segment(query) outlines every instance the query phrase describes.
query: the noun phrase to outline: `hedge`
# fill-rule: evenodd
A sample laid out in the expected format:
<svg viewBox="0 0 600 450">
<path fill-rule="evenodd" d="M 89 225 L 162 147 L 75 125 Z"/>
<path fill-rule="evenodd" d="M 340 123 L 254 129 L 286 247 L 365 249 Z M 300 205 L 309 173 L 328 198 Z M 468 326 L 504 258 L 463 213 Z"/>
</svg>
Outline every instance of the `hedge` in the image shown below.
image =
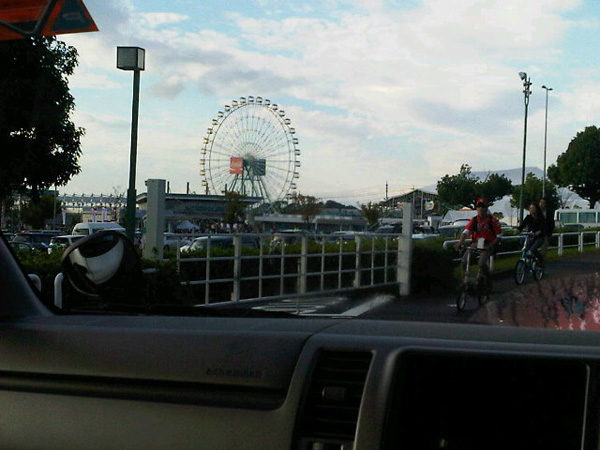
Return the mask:
<svg viewBox="0 0 600 450">
<path fill-rule="evenodd" d="M 191 262 L 181 264 L 181 273 L 177 273 L 177 263 L 175 255 L 171 254 L 169 260 L 142 260 L 142 269 L 156 269 L 145 276 L 146 284 L 143 297 L 144 304 L 192 304 L 205 303 L 205 285 L 190 286 L 182 285 L 181 281 L 205 279 L 206 262 Z M 412 266 L 412 293 L 431 293 L 454 288 L 452 252 L 441 248 L 441 241 L 437 240 L 415 241 Z M 26 273 L 34 273 L 40 276 L 42 283 L 41 300 L 48 305 L 53 303 L 54 278 L 60 271 L 60 253 L 19 252 L 18 256 Z M 274 277 L 263 281 L 262 296 L 280 295 L 281 290 L 279 274 L 281 265 L 280 247 L 273 249 L 264 247 L 263 275 Z M 311 242 L 307 251 L 316 255 L 307 258 L 308 272 L 318 273 L 307 277 L 308 292 L 319 290 L 321 283 L 321 243 Z M 285 273 L 298 274 L 300 244 L 288 244 L 285 249 Z M 229 278 L 233 271 L 233 260 L 210 261 L 210 279 Z M 83 307 L 91 303 L 89 298 L 75 292 L 65 281 L 63 289 L 65 307 Z M 231 296 L 232 282 L 211 284 L 209 294 L 210 302 L 229 301 Z M 325 248 L 325 271 L 337 271 L 339 262 L 339 243 L 326 243 Z M 371 244 L 377 250 L 385 250 L 385 242 L 382 238 L 374 241 L 364 239 L 360 265 L 365 268 L 371 268 Z M 384 269 L 375 269 L 372 274 L 370 270 L 361 272 L 361 286 L 370 284 L 372 275 L 375 283 L 384 282 Z M 241 281 L 242 298 L 258 297 L 258 281 Z M 258 276 L 259 264 L 243 260 L 241 277 Z M 292 294 L 298 292 L 298 277 L 292 276 L 284 279 L 283 294 Z M 336 289 L 338 285 L 338 273 L 323 275 L 324 289 Z M 388 265 L 394 265 L 396 261 L 397 240 L 388 240 Z M 355 269 L 355 255 L 342 255 L 342 269 Z M 214 257 L 233 256 L 233 249 L 213 248 L 210 254 Z M 355 275 L 354 270 L 342 274 L 342 286 L 351 286 Z M 354 252 L 357 244 L 353 241 L 345 241 L 343 245 L 343 252 Z M 375 267 L 384 266 L 384 254 L 376 254 L 373 263 Z M 242 256 L 259 255 L 259 249 L 243 248 Z M 204 249 L 186 255 L 186 257 L 205 257 Z M 395 269 L 388 269 L 388 280 L 395 279 Z"/>
</svg>

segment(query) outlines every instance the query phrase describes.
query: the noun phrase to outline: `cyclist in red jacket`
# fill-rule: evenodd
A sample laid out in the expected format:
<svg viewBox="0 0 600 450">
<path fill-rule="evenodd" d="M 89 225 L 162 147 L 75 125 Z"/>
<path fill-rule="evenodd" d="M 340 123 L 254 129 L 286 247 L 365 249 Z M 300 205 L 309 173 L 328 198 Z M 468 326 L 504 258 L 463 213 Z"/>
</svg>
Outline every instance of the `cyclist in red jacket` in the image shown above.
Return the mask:
<svg viewBox="0 0 600 450">
<path fill-rule="evenodd" d="M 476 204 L 477 214 L 469 221 L 460 237 L 459 242 L 454 245 L 457 250 L 464 242 L 467 237 L 471 237 L 472 240 L 471 247 L 482 249 L 479 258 L 478 265 L 480 269 L 480 276 L 484 277 L 486 282 L 489 280 L 490 271 L 489 270 L 489 257 L 494 254 L 501 231 L 500 225 L 497 219 L 488 213 L 488 201 L 484 198 L 478 198 Z M 467 258 L 467 252 L 463 255 L 462 264 L 463 273 L 466 268 Z"/>
</svg>

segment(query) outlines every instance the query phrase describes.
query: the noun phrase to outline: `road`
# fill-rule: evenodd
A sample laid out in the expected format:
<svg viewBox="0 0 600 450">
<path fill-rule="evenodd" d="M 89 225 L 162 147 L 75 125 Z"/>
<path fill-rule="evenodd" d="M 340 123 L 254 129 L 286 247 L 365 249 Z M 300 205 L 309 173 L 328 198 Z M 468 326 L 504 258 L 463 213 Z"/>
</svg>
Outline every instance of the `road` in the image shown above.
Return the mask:
<svg viewBox="0 0 600 450">
<path fill-rule="evenodd" d="M 456 297 L 454 293 L 450 295 L 433 297 L 410 297 L 394 299 L 361 315 L 361 318 L 410 320 L 445 322 L 467 322 L 473 313 L 480 308 L 476 301 L 469 304 L 464 312 L 459 313 L 456 308 Z M 569 257 L 547 263 L 544 279 L 539 283 L 544 283 L 546 279 L 554 279 L 560 277 L 570 277 L 582 274 L 592 274 L 600 271 L 600 253 L 595 252 L 576 257 Z M 527 288 L 536 281 L 531 278 L 527 279 L 524 285 L 520 287 L 515 284 L 512 274 L 507 274 L 507 276 L 494 281 L 494 286 L 490 301 L 501 296 L 503 297 Z"/>
<path fill-rule="evenodd" d="M 283 311 L 309 317 L 332 316 L 349 318 L 358 317 L 369 319 L 405 320 L 445 322 L 467 322 L 479 308 L 476 301 L 467 305 L 466 310 L 460 313 L 456 311 L 455 292 L 447 295 L 398 297 L 387 294 L 373 294 L 362 296 L 324 296 L 299 299 L 286 299 L 267 303 L 253 308 L 271 311 Z M 547 264 L 545 276 L 541 283 L 548 279 L 600 272 L 600 253 L 596 252 L 576 257 L 568 257 Z M 512 291 L 516 295 L 520 290 L 526 289 L 536 282 L 529 277 L 522 287 L 516 286 L 512 274 L 508 273 L 494 281 L 494 286 L 490 301 L 500 297 L 506 298 Z"/>
</svg>

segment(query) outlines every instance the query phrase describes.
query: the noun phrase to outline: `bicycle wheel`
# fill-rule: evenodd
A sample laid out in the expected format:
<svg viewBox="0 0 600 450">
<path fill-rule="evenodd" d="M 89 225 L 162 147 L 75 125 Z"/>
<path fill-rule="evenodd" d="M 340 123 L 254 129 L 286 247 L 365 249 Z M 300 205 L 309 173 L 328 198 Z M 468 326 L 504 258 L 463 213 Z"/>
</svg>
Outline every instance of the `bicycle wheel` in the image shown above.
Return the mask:
<svg viewBox="0 0 600 450">
<path fill-rule="evenodd" d="M 483 305 L 488 299 L 490 293 L 492 289 L 491 282 L 490 276 L 478 279 L 477 293 L 479 305 Z"/>
<path fill-rule="evenodd" d="M 466 306 L 469 295 L 466 290 L 463 290 L 458 294 L 456 302 L 457 310 L 460 312 L 464 311 L 464 310 Z"/>
<path fill-rule="evenodd" d="M 514 278 L 517 285 L 522 285 L 525 280 L 527 269 L 526 263 L 522 260 L 519 260 L 516 264 L 515 269 Z"/>
<path fill-rule="evenodd" d="M 532 265 L 532 269 L 533 273 L 534 276 L 537 281 L 541 280 L 544 274 L 544 268 L 539 266 L 538 260 L 534 260 Z"/>
</svg>

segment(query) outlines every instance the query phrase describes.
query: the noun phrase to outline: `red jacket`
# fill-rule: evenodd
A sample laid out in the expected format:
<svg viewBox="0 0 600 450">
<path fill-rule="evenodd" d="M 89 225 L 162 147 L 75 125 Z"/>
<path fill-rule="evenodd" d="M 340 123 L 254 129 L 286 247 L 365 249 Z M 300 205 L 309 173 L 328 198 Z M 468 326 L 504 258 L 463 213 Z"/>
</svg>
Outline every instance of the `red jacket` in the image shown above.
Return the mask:
<svg viewBox="0 0 600 450">
<path fill-rule="evenodd" d="M 477 217 L 477 215 L 470 219 L 465 228 L 475 243 L 480 238 L 484 238 L 486 244 L 493 244 L 497 239 L 497 235 L 501 234 L 501 230 L 499 222 L 496 218 L 489 214 L 488 214 L 483 218 Z M 476 230 L 475 227 L 475 222 L 476 224 Z"/>
</svg>

